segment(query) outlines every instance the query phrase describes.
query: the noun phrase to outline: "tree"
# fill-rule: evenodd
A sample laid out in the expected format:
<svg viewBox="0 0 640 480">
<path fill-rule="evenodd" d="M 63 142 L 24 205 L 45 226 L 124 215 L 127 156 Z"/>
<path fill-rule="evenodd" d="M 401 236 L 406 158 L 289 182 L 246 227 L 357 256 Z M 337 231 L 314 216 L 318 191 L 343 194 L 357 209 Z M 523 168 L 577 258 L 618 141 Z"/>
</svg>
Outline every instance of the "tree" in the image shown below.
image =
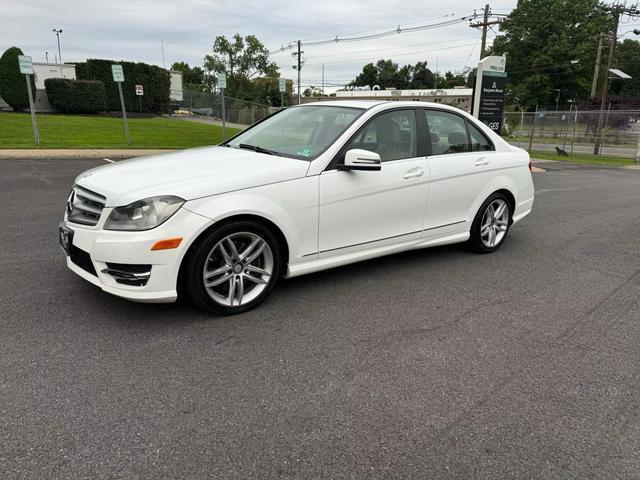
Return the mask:
<svg viewBox="0 0 640 480">
<path fill-rule="evenodd" d="M 398 79 L 398 64 L 393 62 L 392 60 L 382 60 L 382 59 L 377 62 L 376 66 L 378 74 L 378 83 L 382 89 L 391 89 L 396 88 L 396 84 Z"/>
<path fill-rule="evenodd" d="M 435 76 L 431 70 L 427 66 L 427 62 L 426 61 L 422 62 L 418 62 L 413 68 L 413 76 L 409 86 L 409 88 L 414 89 L 427 89 L 434 88 L 435 84 Z"/>
<path fill-rule="evenodd" d="M 450 71 L 448 71 L 443 75 L 438 74 L 438 80 L 437 84 L 438 88 L 445 89 L 449 89 L 454 88 L 460 86 L 466 86 L 467 82 L 467 76 L 463 74 L 455 74 Z"/>
<path fill-rule="evenodd" d="M 191 67 L 185 62 L 175 62 L 171 67 L 172 71 L 177 71 L 182 73 L 183 84 L 185 88 L 200 91 L 207 91 L 207 86 L 205 80 L 205 74 L 203 69 L 197 66 Z"/>
<path fill-rule="evenodd" d="M 11 47 L 5 51 L 0 60 L 0 95 L 14 110 L 19 111 L 29 107 L 29 99 L 27 87 L 24 75 L 20 73 L 18 61 L 18 56 L 23 54 L 22 50 L 17 47 Z M 32 95 L 36 95 L 34 75 L 31 76 Z"/>
<path fill-rule="evenodd" d="M 214 41 L 212 55 L 206 55 L 204 61 L 205 69 L 215 72 L 225 72 L 227 76 L 227 86 L 226 90 L 230 96 L 245 99 L 252 96 L 252 87 L 251 80 L 259 75 L 269 78 L 278 78 L 278 68 L 276 64 L 269 61 L 269 52 L 261 42 L 253 35 L 248 35 L 244 38 L 239 34 L 235 34 L 231 40 L 223 36 L 217 36 Z"/>
<path fill-rule="evenodd" d="M 251 100 L 258 103 L 276 106 L 281 106 L 281 94 L 279 90 L 279 82 L 277 78 L 259 77 L 251 80 L 253 96 Z M 285 96 L 284 94 L 285 105 L 292 105 L 293 81 L 291 80 L 286 80 L 285 83 Z"/>
<path fill-rule="evenodd" d="M 357 76 L 355 80 L 351 82 L 351 85 L 356 86 L 368 86 L 371 88 L 378 84 L 378 72 L 377 68 L 373 63 L 369 63 L 363 67 L 363 71 Z"/>
<path fill-rule="evenodd" d="M 311 97 L 311 96 L 315 97 L 322 96 L 322 90 L 319 88 L 314 86 L 310 86 L 310 87 L 305 89 L 303 92 L 303 96 L 307 97 Z"/>
<path fill-rule="evenodd" d="M 427 66 L 427 62 L 418 62 L 415 66 L 408 64 L 400 67 L 391 60 L 380 59 L 376 64 L 370 63 L 364 66 L 362 72 L 348 85 L 357 86 L 367 86 L 372 88 L 376 85 L 383 89 L 419 89 L 434 88 L 434 73 Z"/>
<path fill-rule="evenodd" d="M 521 108 L 532 109 L 537 105 L 554 105 L 559 90 L 561 104 L 570 98 L 577 101 L 586 99 L 590 92 L 592 69 L 595 60 L 598 33 L 610 31 L 610 17 L 599 0 L 529 0 L 520 2 L 500 26 L 501 35 L 496 38 L 490 51 L 494 55 L 507 55 L 507 98 L 518 104 Z"/>
</svg>

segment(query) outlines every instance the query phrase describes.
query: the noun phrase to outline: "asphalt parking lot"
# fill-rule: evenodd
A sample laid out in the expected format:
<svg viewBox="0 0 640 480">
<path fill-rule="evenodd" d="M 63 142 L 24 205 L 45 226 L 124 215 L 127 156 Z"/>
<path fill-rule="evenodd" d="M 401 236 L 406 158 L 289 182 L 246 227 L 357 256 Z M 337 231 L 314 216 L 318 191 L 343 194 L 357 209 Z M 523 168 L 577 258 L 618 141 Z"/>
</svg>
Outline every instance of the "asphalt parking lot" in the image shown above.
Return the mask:
<svg viewBox="0 0 640 480">
<path fill-rule="evenodd" d="M 136 304 L 104 294 L 66 269 L 55 231 L 75 175 L 102 161 L 76 160 L 0 160 L 0 307 L 0 426 L 0 479 L 353 478 L 617 478 L 640 478 L 640 172 L 546 164 L 547 172 L 535 175 L 537 197 L 533 214 L 513 229 L 501 250 L 492 255 L 474 255 L 457 246 L 406 253 L 282 282 L 269 300 L 258 309 L 237 317 L 212 318 L 189 306 Z"/>
</svg>

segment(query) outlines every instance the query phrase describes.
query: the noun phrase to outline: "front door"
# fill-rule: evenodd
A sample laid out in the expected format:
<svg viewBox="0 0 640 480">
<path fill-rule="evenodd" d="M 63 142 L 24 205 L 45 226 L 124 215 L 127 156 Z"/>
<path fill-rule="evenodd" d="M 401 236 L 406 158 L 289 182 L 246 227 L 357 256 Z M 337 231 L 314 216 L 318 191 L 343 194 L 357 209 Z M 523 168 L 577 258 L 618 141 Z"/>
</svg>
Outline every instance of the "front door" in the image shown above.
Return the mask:
<svg viewBox="0 0 640 480">
<path fill-rule="evenodd" d="M 379 154 L 382 162 L 381 171 L 340 171 L 332 168 L 320 174 L 319 187 L 319 252 L 321 256 L 338 255 L 350 247 L 375 247 L 377 243 L 402 241 L 420 237 L 426 204 L 429 172 L 424 152 L 419 152 L 418 125 L 415 109 L 398 109 L 379 114 L 367 123 L 350 141 L 343 151 L 353 148 L 369 150 Z"/>
</svg>

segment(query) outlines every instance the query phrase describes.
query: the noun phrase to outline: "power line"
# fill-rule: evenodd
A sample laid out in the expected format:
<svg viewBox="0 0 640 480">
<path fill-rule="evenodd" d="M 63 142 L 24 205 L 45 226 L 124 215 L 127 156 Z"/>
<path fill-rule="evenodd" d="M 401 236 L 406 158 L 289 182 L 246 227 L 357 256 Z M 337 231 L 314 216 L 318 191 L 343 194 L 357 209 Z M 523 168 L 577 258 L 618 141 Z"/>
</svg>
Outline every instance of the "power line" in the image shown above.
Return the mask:
<svg viewBox="0 0 640 480">
<path fill-rule="evenodd" d="M 414 48 L 417 46 L 427 46 L 443 44 L 450 44 L 455 42 L 471 40 L 476 40 L 477 37 L 465 37 L 455 40 L 448 40 L 433 42 L 414 43 L 410 45 L 377 48 L 373 49 L 345 51 L 341 50 L 340 52 L 313 56 L 314 60 L 316 59 L 330 57 L 337 57 L 346 55 L 350 55 L 373 52 L 378 52 L 386 50 L 401 50 L 409 48 Z"/>
<path fill-rule="evenodd" d="M 409 27 L 403 27 L 399 24 L 396 28 L 372 34 L 356 36 L 347 36 L 341 37 L 337 35 L 333 38 L 324 40 L 309 42 L 304 42 L 304 46 L 318 46 L 339 43 L 344 43 L 364 41 L 376 39 L 404 33 L 410 33 L 440 28 L 453 25 L 472 20 L 477 17 L 475 13 L 470 15 L 467 15 L 436 23 Z M 298 42 L 291 42 L 275 50 L 269 51 L 270 55 L 286 51 L 295 47 Z"/>
<path fill-rule="evenodd" d="M 451 50 L 461 48 L 465 48 L 471 46 L 477 45 L 477 40 L 476 42 L 463 44 L 450 47 L 440 48 L 432 50 L 418 50 L 395 55 L 392 56 L 393 58 L 412 55 L 433 53 L 447 50 Z M 345 60 L 332 61 L 328 62 L 323 62 L 321 63 L 330 64 L 353 63 L 371 60 L 379 59 L 381 56 L 370 56 L 366 57 L 362 57 Z M 320 63 L 304 63 L 309 66 L 316 65 L 320 65 Z"/>
</svg>

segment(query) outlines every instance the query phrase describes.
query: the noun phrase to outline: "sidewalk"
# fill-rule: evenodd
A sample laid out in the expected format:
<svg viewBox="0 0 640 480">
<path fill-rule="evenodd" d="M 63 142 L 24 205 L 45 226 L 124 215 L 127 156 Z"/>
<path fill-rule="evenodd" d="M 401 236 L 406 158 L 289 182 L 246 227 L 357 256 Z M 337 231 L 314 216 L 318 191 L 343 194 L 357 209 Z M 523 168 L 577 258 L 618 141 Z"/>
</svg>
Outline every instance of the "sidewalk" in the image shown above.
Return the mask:
<svg viewBox="0 0 640 480">
<path fill-rule="evenodd" d="M 102 159 L 106 158 L 115 160 L 166 153 L 179 150 L 165 149 L 0 149 L 0 160 L 7 159 L 27 159 L 32 160 L 55 159 L 91 159 L 95 158 Z"/>
<path fill-rule="evenodd" d="M 222 120 L 216 118 L 199 116 L 190 116 L 172 115 L 168 115 L 163 117 L 173 120 L 187 121 L 212 125 L 222 126 Z M 249 127 L 249 125 L 243 124 L 226 122 L 226 128 L 235 128 L 241 130 L 243 130 Z"/>
</svg>

